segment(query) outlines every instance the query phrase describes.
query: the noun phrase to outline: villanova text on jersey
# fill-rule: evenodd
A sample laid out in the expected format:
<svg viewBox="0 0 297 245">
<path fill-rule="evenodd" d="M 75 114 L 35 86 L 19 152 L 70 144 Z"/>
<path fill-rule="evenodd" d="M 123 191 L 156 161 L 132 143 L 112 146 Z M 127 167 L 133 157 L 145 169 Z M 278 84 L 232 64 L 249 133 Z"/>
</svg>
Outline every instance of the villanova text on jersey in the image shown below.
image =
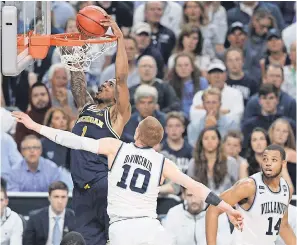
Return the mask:
<svg viewBox="0 0 297 245">
<path fill-rule="evenodd" d="M 286 211 L 288 206 L 286 204 L 279 202 L 275 202 L 269 201 L 271 202 L 262 203 L 261 206 L 261 214 L 270 214 L 272 213 L 284 215 L 284 214 Z"/>
<path fill-rule="evenodd" d="M 151 171 L 152 167 L 152 165 L 151 161 L 150 161 L 144 157 L 139 155 L 126 155 L 124 162 L 125 163 L 132 163 L 141 165 L 150 171 Z"/>
<path fill-rule="evenodd" d="M 71 150 L 71 172 L 74 183 L 76 184 L 81 188 L 85 188 L 91 184 L 89 183 L 95 182 L 107 176 L 108 172 L 107 158 L 103 155 L 99 155 L 85 151 L 79 150 Z M 84 107 L 77 120 L 75 125 L 72 130 L 74 134 L 95 139 L 99 139 L 107 137 L 118 138 L 120 137 L 117 134 L 112 128 L 110 118 L 110 106 L 102 109 L 98 109 L 96 104 L 89 104 Z"/>
</svg>

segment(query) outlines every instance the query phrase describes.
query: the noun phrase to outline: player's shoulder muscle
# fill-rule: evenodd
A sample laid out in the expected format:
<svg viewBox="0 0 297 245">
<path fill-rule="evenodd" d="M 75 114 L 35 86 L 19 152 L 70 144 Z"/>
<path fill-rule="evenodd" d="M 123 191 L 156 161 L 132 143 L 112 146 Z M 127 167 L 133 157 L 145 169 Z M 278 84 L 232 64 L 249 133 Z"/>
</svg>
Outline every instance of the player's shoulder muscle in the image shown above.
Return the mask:
<svg viewBox="0 0 297 245">
<path fill-rule="evenodd" d="M 256 184 L 254 179 L 250 177 L 246 177 L 246 178 L 241 179 L 236 182 L 233 187 L 233 188 L 241 190 L 246 190 L 247 192 L 254 191 L 256 188 Z"/>
<path fill-rule="evenodd" d="M 224 200 L 227 199 L 231 201 L 233 203 L 231 204 L 236 204 L 239 201 L 245 198 L 248 198 L 254 195 L 256 190 L 256 184 L 253 178 L 248 177 L 238 181 L 229 189 L 221 194 L 221 196 Z"/>
</svg>

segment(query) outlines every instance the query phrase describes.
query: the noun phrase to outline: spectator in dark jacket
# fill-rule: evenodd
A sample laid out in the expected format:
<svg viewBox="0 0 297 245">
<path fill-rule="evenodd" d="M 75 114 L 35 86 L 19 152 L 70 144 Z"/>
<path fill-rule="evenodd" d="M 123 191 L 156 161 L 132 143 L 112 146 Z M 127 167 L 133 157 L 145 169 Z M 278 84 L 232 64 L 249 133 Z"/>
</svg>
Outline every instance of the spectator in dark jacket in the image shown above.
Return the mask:
<svg viewBox="0 0 297 245">
<path fill-rule="evenodd" d="M 136 106 L 137 111 L 132 114 L 130 119 L 124 128 L 122 136 L 122 140 L 126 142 L 134 142 L 134 134 L 139 122 L 149 116 L 153 116 L 158 119 L 164 128 L 166 121 L 166 115 L 157 109 L 158 93 L 157 89 L 155 87 L 148 85 L 144 84 L 139 86 L 136 90 L 134 94 L 134 99 Z"/>
<path fill-rule="evenodd" d="M 157 75 L 158 78 L 162 79 L 164 75 L 164 60 L 160 50 L 151 44 L 151 32 L 152 34 L 151 28 L 149 24 L 144 22 L 138 22 L 132 29 L 132 35 L 135 39 L 137 43 L 137 47 L 139 51 L 137 59 L 138 62 L 142 56 L 148 55 L 153 56 L 155 60 L 158 68 Z"/>
<path fill-rule="evenodd" d="M 277 88 L 278 92 L 278 97 L 279 99 L 277 107 L 278 114 L 282 115 L 296 121 L 296 100 L 285 92 L 281 90 L 281 86 L 283 82 L 284 76 L 282 66 L 270 64 L 266 69 L 265 79 L 263 80 L 263 84 L 273 84 Z M 255 95 L 251 97 L 246 106 L 244 115 L 244 119 L 247 119 L 253 116 L 257 116 L 261 115 L 261 108 L 260 103 L 259 94 L 255 94 Z"/>
<path fill-rule="evenodd" d="M 114 16 L 115 20 L 118 24 L 121 29 L 125 28 L 129 28 L 132 26 L 133 22 L 133 10 L 125 3 L 121 1 L 97 1 L 97 5 L 102 8 L 106 11 L 108 15 Z"/>
<path fill-rule="evenodd" d="M 250 117 L 243 121 L 242 128 L 242 132 L 244 136 L 244 150 L 248 145 L 248 140 L 254 128 L 259 127 L 264 128 L 262 129 L 268 130 L 271 125 L 276 119 L 284 117 L 283 115 L 278 112 L 277 107 L 279 99 L 279 95 L 278 90 L 274 85 L 270 84 L 264 84 L 260 87 L 259 94 L 259 102 L 261 113 L 256 116 Z M 287 119 L 294 130 L 294 134 L 296 134 L 296 122 L 291 119 L 287 118 Z"/>
<path fill-rule="evenodd" d="M 237 48 L 230 48 L 226 51 L 225 58 L 226 65 L 227 67 L 228 75 L 226 83 L 230 86 L 239 90 L 242 94 L 244 101 L 245 106 L 247 102 L 251 96 L 255 94 L 258 90 L 258 83 L 251 78 L 250 75 L 243 71 L 243 69 L 244 59 L 242 50 Z"/>
<path fill-rule="evenodd" d="M 174 32 L 166 27 L 160 24 L 160 21 L 164 11 L 164 6 L 163 2 L 159 1 L 156 1 L 152 2 L 147 2 L 145 5 L 145 18 L 146 22 L 150 24 L 152 32 L 152 44 L 158 49 L 159 49 L 164 59 L 164 60 L 166 64 L 168 60 L 175 45 L 176 40 Z"/>
<path fill-rule="evenodd" d="M 51 184 L 48 189 L 49 195 L 48 197 L 50 205 L 38 210 L 35 210 L 30 213 L 30 218 L 23 236 L 23 245 L 32 245 L 59 244 L 64 236 L 69 232 L 75 230 L 75 218 L 73 210 L 66 208 L 68 201 L 68 193 L 69 191 L 66 184 L 60 181 L 58 181 Z M 58 229 L 56 228 L 58 224 Z"/>
<path fill-rule="evenodd" d="M 280 31 L 276 29 L 271 29 L 267 34 L 266 38 L 267 40 L 266 46 L 267 46 L 266 56 L 262 59 L 260 60 L 260 64 L 261 68 L 262 78 L 265 76 L 265 72 L 266 72 L 265 68 L 270 64 L 277 64 L 283 67 L 291 65 L 291 62 L 290 57 L 285 47 L 284 42 L 282 39 L 282 36 Z"/>
<path fill-rule="evenodd" d="M 146 84 L 154 86 L 158 92 L 158 104 L 159 110 L 165 113 L 173 110 L 180 111 L 180 103 L 172 86 L 167 83 L 163 83 L 163 81 L 157 78 L 156 79 L 157 69 L 156 62 L 153 57 L 149 56 L 143 56 L 138 63 L 138 72 L 141 80 L 140 84 L 130 87 L 130 102 L 132 106 L 133 113 L 135 110 L 134 94 L 136 89 L 142 84 Z"/>
<path fill-rule="evenodd" d="M 251 22 L 249 28 L 248 38 L 245 43 L 244 50 L 244 58 L 245 56 L 244 68 L 252 77 L 256 82 L 260 83 L 261 79 L 261 75 L 260 60 L 265 56 L 266 52 L 266 40 L 267 42 L 266 36 L 269 30 L 273 28 L 277 28 L 275 20 L 269 12 L 265 10 L 260 9 L 255 11 L 252 17 Z"/>
<path fill-rule="evenodd" d="M 229 43 L 229 48 L 237 48 L 243 50 L 244 45 L 246 40 L 247 40 L 248 28 L 240 22 L 233 22 L 229 28 L 227 35 L 228 45 Z"/>
<path fill-rule="evenodd" d="M 246 25 L 247 24 L 249 23 L 254 12 L 260 9 L 263 9 L 267 11 L 272 14 L 272 16 L 276 19 L 277 25 L 280 30 L 283 30 L 285 27 L 285 23 L 282 15 L 279 8 L 275 5 L 270 3 L 257 1 L 242 1 L 235 7 L 229 10 L 228 10 L 227 14 L 228 22 L 228 26 L 229 26 L 234 22 L 239 21 Z"/>
<path fill-rule="evenodd" d="M 2 81 L 2 87 L 3 97 L 5 101 L 5 105 L 8 106 L 14 107 L 14 106 L 18 107 L 21 111 L 26 112 L 28 108 L 29 102 L 29 93 L 30 87 L 32 84 L 30 86 L 30 76 L 33 75 L 34 77 L 34 73 L 29 73 L 28 71 L 24 70 L 19 75 L 15 76 L 2 76 L 3 80 Z"/>
<path fill-rule="evenodd" d="M 284 19 L 285 25 L 286 27 L 293 23 L 295 15 L 296 15 L 296 8 L 295 10 L 296 2 L 294 1 L 269 1 L 269 3 L 273 4 L 279 7 L 280 10 Z"/>
<path fill-rule="evenodd" d="M 30 103 L 30 110 L 26 112 L 32 119 L 33 120 L 38 123 L 43 124 L 44 118 L 47 111 L 51 106 L 51 102 L 49 92 L 45 85 L 42 83 L 35 83 L 31 88 L 29 97 Z M 20 149 L 20 144 L 24 137 L 31 134 L 36 135 L 39 137 L 41 136 L 34 131 L 27 129 L 22 123 L 18 123 L 16 127 L 16 130 L 15 139 L 19 149 Z"/>
</svg>

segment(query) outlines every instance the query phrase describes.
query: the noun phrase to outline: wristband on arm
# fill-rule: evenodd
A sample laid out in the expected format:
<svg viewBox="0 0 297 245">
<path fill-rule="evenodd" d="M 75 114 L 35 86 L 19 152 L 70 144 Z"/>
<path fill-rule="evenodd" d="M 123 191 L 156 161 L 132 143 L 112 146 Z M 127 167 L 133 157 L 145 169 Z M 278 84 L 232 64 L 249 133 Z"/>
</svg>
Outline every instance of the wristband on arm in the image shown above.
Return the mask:
<svg viewBox="0 0 297 245">
<path fill-rule="evenodd" d="M 214 193 L 215 192 L 210 192 L 207 197 L 205 201 L 205 202 L 214 206 L 218 206 L 221 202 L 223 200 Z"/>
</svg>

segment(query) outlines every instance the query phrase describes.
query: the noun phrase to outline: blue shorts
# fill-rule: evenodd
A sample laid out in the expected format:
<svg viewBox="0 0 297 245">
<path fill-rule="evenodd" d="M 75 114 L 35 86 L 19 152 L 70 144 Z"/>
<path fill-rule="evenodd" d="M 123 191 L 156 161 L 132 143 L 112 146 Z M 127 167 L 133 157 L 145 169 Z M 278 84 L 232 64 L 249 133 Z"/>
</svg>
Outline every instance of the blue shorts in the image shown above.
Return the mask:
<svg viewBox="0 0 297 245">
<path fill-rule="evenodd" d="M 109 218 L 107 214 L 107 203 L 108 183 L 107 176 L 101 179 L 92 185 L 91 184 L 89 189 L 82 189 L 74 185 L 73 193 L 72 204 L 76 217 L 76 231 L 82 234 L 86 242 L 86 245 L 106 245 L 108 238 Z"/>
</svg>

